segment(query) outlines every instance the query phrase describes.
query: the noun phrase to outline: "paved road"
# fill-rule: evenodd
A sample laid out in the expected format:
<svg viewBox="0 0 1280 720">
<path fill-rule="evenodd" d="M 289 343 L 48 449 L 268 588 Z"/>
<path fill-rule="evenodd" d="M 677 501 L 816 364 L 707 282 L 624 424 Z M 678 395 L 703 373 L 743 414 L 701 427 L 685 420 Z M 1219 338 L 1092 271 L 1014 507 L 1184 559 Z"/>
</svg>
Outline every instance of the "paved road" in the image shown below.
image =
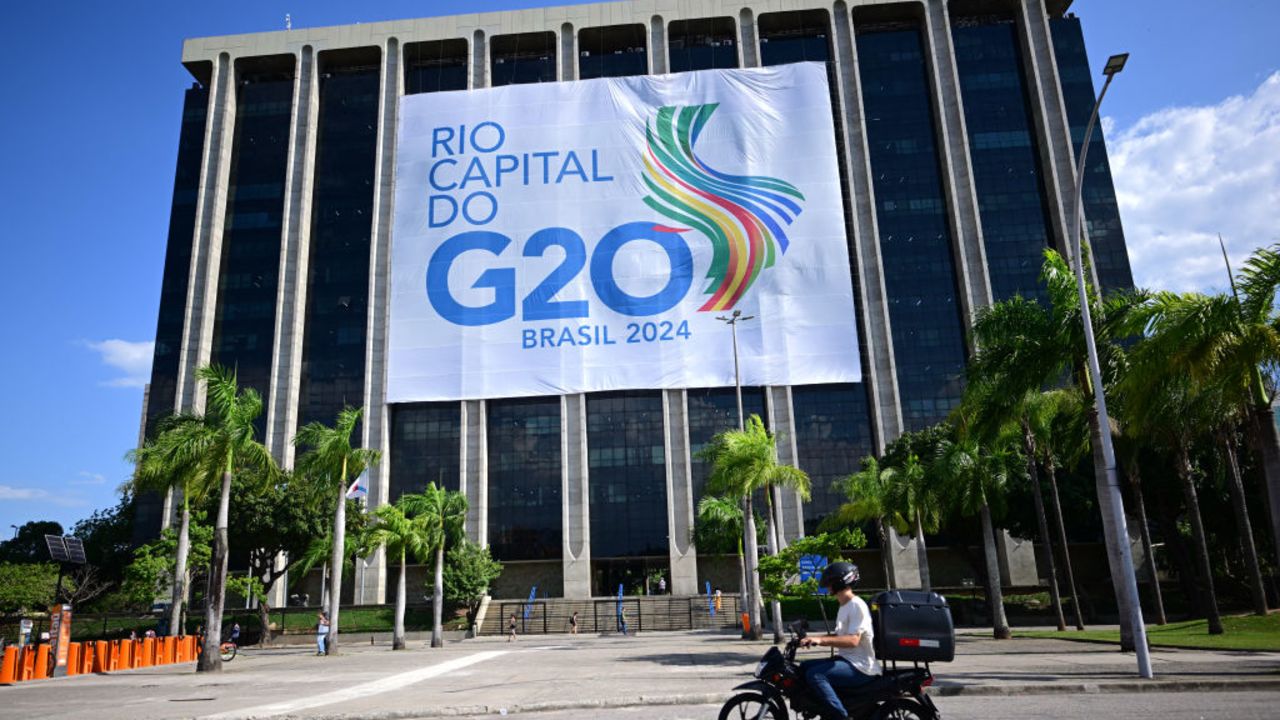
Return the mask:
<svg viewBox="0 0 1280 720">
<path fill-rule="evenodd" d="M 937 701 L 944 720 L 1025 720 L 1030 717 L 1047 720 L 1086 718 L 1125 718 L 1131 720 L 1272 720 L 1277 716 L 1276 705 L 1280 700 L 1280 692 L 1248 692 L 1235 694 L 1213 693 L 1149 693 L 1101 695 L 946 698 Z M 647 708 L 621 708 L 607 712 L 608 720 L 716 720 L 719 710 L 717 705 Z M 603 716 L 598 709 L 547 713 L 534 713 L 511 716 L 516 720 L 599 720 Z M 493 720 L 493 714 L 459 719 L 464 720 Z"/>
<path fill-rule="evenodd" d="M 718 633 L 645 634 L 638 638 L 568 636 L 526 637 L 513 644 L 499 639 L 471 640 L 433 651 L 417 641 L 403 653 L 345 640 L 342 657 L 313 657 L 307 647 L 266 650 L 246 649 L 219 675 L 198 675 L 187 665 L 25 683 L 0 689 L 0 719 L 17 718 L 116 720 L 157 720 L 179 717 L 232 719 L 252 717 L 356 717 L 403 718 L 440 713 L 494 716 L 503 707 L 521 713 L 564 707 L 565 700 L 598 704 L 584 717 L 614 717 L 618 705 L 645 700 L 663 705 L 657 715 L 671 718 L 681 704 L 719 703 L 734 685 L 744 681 L 768 644 L 751 644 Z M 1039 691 L 1079 691 L 1085 686 L 1134 682 L 1134 659 L 1104 645 L 1026 639 L 1000 642 L 965 635 L 959 639 L 957 662 L 936 667 L 938 691 L 1003 691 L 1033 686 Z M 1219 682 L 1224 677 L 1273 683 L 1269 689 L 1280 691 L 1280 654 L 1157 650 L 1152 654 L 1160 682 Z M 1059 695 L 1038 700 L 984 700 L 967 697 L 942 697 L 939 702 L 961 714 L 975 702 L 1001 708 L 1024 702 L 1045 703 L 1045 707 L 1081 708 Z M 1236 702 L 1234 693 L 1218 692 L 1207 694 L 1209 707 Z M 1111 716 L 1100 703 L 1097 717 Z"/>
</svg>

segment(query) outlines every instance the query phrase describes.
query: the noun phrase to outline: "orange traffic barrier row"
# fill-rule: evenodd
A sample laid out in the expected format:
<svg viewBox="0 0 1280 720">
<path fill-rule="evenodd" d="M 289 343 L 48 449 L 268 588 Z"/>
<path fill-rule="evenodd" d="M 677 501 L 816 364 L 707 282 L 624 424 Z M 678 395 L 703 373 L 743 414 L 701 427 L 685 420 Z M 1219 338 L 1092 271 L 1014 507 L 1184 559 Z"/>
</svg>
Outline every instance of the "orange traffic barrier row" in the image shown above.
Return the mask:
<svg viewBox="0 0 1280 720">
<path fill-rule="evenodd" d="M 195 636 L 148 638 L 132 640 L 73 642 L 68 644 L 66 675 L 113 672 L 160 665 L 196 661 L 199 651 L 199 638 Z M 48 678 L 50 674 L 50 645 L 42 644 L 20 648 L 6 647 L 0 657 L 0 685 Z"/>
</svg>

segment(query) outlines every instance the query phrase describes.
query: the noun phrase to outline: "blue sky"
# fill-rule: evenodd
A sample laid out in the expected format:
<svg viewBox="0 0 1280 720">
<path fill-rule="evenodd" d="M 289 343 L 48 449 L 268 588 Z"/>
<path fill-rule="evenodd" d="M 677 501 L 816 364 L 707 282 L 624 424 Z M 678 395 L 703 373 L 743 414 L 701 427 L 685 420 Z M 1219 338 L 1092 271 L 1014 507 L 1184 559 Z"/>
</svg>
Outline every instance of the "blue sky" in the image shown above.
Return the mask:
<svg viewBox="0 0 1280 720">
<path fill-rule="evenodd" d="M 115 488 L 129 476 L 122 455 L 136 442 L 143 382 L 151 357 L 144 345 L 154 334 L 183 89 L 191 82 L 179 61 L 183 38 L 282 29 L 286 12 L 293 13 L 294 28 L 558 4 L 510 0 L 275 3 L 224 0 L 214 3 L 5 3 L 0 18 L 0 91 L 5 111 L 0 114 L 0 232 L 5 261 L 0 303 L 4 313 L 0 376 L 7 379 L 0 446 L 8 470 L 0 480 L 0 536 L 29 519 L 52 519 L 69 524 L 115 501 Z M 1280 111 L 1280 62 L 1274 43 L 1280 10 L 1271 0 L 1231 0 L 1210 4 L 1188 0 L 1078 0 L 1073 8 L 1082 18 L 1095 69 L 1113 52 L 1127 50 L 1134 56 L 1108 98 L 1106 114 L 1124 216 L 1139 283 L 1165 282 L 1184 289 L 1215 287 L 1213 260 L 1206 238 L 1222 230 L 1238 257 L 1257 245 L 1280 240 L 1270 221 L 1280 200 Z"/>
</svg>

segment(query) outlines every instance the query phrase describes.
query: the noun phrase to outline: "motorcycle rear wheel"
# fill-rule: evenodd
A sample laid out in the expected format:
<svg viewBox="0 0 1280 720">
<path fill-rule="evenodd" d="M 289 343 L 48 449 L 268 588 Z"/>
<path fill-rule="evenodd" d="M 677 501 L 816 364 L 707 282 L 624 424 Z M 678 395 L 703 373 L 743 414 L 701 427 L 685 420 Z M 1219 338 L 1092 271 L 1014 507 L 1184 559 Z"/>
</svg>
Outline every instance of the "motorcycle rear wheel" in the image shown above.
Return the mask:
<svg viewBox="0 0 1280 720">
<path fill-rule="evenodd" d="M 719 720 L 787 720 L 787 714 L 779 714 L 777 709 L 763 694 L 755 692 L 744 692 L 733 697 L 725 703 L 719 715 Z"/>
<path fill-rule="evenodd" d="M 872 716 L 872 720 L 936 720 L 937 716 L 923 705 L 909 698 L 894 698 L 883 703 Z"/>
</svg>

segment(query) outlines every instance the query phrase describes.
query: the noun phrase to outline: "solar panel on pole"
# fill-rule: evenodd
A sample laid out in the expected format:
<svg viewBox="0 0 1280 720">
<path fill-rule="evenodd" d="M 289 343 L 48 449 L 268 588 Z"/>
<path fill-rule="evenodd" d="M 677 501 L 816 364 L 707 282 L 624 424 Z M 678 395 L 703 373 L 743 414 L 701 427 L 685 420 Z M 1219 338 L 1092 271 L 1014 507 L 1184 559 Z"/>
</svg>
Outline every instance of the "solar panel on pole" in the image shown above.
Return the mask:
<svg viewBox="0 0 1280 720">
<path fill-rule="evenodd" d="M 67 562 L 70 560 L 68 551 L 63 537 L 51 534 L 46 534 L 45 538 L 50 555 L 53 560 L 57 562 Z"/>
<path fill-rule="evenodd" d="M 75 537 L 65 536 L 63 539 L 65 544 L 69 562 L 76 564 L 84 564 L 87 562 L 83 544 L 81 539 Z"/>
</svg>

